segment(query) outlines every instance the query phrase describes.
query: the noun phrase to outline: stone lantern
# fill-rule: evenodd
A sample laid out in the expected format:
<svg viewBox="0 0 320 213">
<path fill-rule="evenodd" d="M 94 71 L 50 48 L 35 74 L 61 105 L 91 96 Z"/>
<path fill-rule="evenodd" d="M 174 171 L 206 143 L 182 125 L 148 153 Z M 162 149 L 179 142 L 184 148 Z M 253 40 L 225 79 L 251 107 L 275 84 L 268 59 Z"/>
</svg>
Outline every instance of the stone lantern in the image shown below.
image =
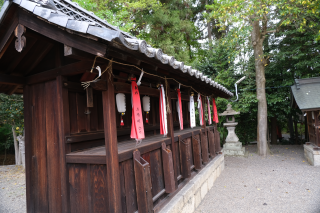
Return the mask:
<svg viewBox="0 0 320 213">
<path fill-rule="evenodd" d="M 225 112 L 218 114 L 221 116 L 227 116 L 226 121 L 223 125 L 227 128 L 228 132 L 227 139 L 226 137 L 226 142 L 223 146 L 222 152 L 226 155 L 237 155 L 244 156 L 245 152 L 245 148 L 243 147 L 241 142 L 239 142 L 239 138 L 237 136 L 235 132 L 236 125 L 239 123 L 235 122 L 235 118 L 234 115 L 239 114 L 241 113 L 233 110 L 231 104 L 228 104 L 227 107 L 226 111 L 223 111 Z"/>
</svg>

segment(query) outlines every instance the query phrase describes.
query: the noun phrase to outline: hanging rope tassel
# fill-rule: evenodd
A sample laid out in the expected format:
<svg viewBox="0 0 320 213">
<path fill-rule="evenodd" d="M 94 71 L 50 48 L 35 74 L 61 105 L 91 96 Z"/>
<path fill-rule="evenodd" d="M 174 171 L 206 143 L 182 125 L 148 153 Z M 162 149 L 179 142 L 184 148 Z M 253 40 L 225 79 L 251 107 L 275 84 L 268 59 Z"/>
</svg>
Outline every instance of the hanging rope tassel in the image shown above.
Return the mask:
<svg viewBox="0 0 320 213">
<path fill-rule="evenodd" d="M 149 123 L 148 116 L 149 118 L 149 113 L 146 113 L 146 123 Z"/>
<path fill-rule="evenodd" d="M 121 119 L 120 126 L 124 126 L 124 124 L 123 119 L 121 114 Z"/>
</svg>

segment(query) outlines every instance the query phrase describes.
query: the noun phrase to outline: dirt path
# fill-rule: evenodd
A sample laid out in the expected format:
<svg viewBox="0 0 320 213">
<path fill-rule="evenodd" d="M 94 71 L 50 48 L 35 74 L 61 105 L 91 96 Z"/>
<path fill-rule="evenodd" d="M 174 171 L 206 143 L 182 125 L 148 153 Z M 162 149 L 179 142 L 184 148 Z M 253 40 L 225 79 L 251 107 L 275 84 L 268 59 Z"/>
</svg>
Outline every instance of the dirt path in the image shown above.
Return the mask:
<svg viewBox="0 0 320 213">
<path fill-rule="evenodd" d="M 235 157 L 225 156 L 225 169 L 217 180 L 212 188 L 207 194 L 202 202 L 195 211 L 197 213 L 209 212 L 226 213 L 269 213 L 273 212 L 278 213 L 320 213 L 320 167 L 314 167 L 309 165 L 304 157 L 303 150 L 303 146 L 294 145 L 282 146 L 271 146 L 272 155 L 265 159 L 256 154 L 256 146 L 250 146 L 245 148 L 250 152 L 248 158 L 242 157 Z"/>
</svg>

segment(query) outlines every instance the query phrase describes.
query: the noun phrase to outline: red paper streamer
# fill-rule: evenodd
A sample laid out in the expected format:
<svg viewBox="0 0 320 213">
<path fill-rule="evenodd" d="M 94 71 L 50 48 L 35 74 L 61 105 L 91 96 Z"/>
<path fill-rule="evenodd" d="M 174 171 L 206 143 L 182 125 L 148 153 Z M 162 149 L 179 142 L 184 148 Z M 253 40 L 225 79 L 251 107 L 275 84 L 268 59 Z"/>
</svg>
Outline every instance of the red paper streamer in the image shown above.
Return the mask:
<svg viewBox="0 0 320 213">
<path fill-rule="evenodd" d="M 213 122 L 218 123 L 219 123 L 217 110 L 215 100 L 214 98 L 212 99 L 213 103 Z"/>
<path fill-rule="evenodd" d="M 135 139 L 140 140 L 145 138 L 143 122 L 141 106 L 139 90 L 136 82 L 136 78 L 131 78 L 131 85 L 132 105 L 132 120 L 131 133 L 130 137 Z"/>
<path fill-rule="evenodd" d="M 177 89 L 178 100 L 179 108 L 179 118 L 180 126 L 180 130 L 183 130 L 183 118 L 182 109 L 181 98 L 181 94 L 180 89 Z"/>
</svg>

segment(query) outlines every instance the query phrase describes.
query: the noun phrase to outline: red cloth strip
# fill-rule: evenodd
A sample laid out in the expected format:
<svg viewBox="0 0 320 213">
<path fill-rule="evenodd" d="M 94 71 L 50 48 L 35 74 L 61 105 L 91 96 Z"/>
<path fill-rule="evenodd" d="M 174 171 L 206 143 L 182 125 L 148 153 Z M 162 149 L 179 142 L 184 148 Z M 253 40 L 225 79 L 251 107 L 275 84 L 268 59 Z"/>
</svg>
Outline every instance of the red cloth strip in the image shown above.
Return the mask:
<svg viewBox="0 0 320 213">
<path fill-rule="evenodd" d="M 213 117 L 213 122 L 218 123 L 219 123 L 217 110 L 216 105 L 214 97 L 212 100 L 213 104 L 213 114 L 214 112 Z"/>
<path fill-rule="evenodd" d="M 136 81 L 136 78 L 132 78 L 131 81 L 131 85 L 132 105 L 132 118 L 131 135 L 130 137 L 135 139 L 140 140 L 145 138 L 143 122 L 141 106 L 140 96 L 138 88 Z"/>
<path fill-rule="evenodd" d="M 159 106 L 160 122 L 160 134 L 167 135 L 167 121 L 166 108 L 165 95 L 163 85 L 160 85 L 160 89 Z"/>
<path fill-rule="evenodd" d="M 177 89 L 178 100 L 179 110 L 179 118 L 180 126 L 180 130 L 183 130 L 183 118 L 182 109 L 181 98 L 181 94 L 180 89 Z"/>
</svg>

